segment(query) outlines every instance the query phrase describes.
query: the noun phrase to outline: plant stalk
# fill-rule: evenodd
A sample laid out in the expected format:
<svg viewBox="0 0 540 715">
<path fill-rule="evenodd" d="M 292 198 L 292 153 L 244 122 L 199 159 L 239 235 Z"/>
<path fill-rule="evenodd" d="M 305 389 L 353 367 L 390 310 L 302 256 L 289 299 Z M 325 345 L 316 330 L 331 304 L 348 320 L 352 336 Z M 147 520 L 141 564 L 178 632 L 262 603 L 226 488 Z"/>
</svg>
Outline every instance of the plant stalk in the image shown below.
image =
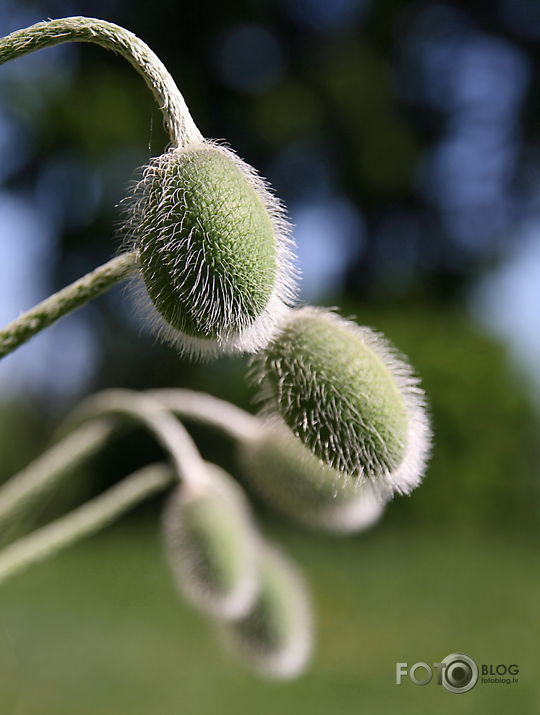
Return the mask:
<svg viewBox="0 0 540 715">
<path fill-rule="evenodd" d="M 119 415 L 135 421 L 150 431 L 170 456 L 178 479 L 182 481 L 184 488 L 196 491 L 206 483 L 206 467 L 193 441 L 183 426 L 165 406 L 151 396 L 125 390 L 108 390 L 86 399 L 72 414 L 65 426 L 69 433 L 28 466 L 0 487 L 0 536 L 6 535 L 6 524 L 10 524 L 39 498 L 50 490 L 66 475 L 98 451 L 108 441 L 118 422 L 113 416 Z"/>
<path fill-rule="evenodd" d="M 184 488 L 196 491 L 207 483 L 205 464 L 194 442 L 181 422 L 164 406 L 157 400 L 149 395 L 128 390 L 110 389 L 96 394 L 83 400 L 67 419 L 66 428 L 70 430 L 89 420 L 116 415 L 126 417 L 142 425 L 151 432 L 158 442 L 169 454 L 176 473 Z"/>
<path fill-rule="evenodd" d="M 185 418 L 211 426 L 220 430 L 235 440 L 240 441 L 257 438 L 265 428 L 260 419 L 233 404 L 205 393 L 182 388 L 161 388 L 147 391 L 145 394 L 150 396 L 157 400 L 166 408 L 183 419 Z"/>
<path fill-rule="evenodd" d="M 114 258 L 41 302 L 0 330 L 0 359 L 13 351 L 36 334 L 49 326 L 64 316 L 105 292 L 118 282 L 125 279 L 137 269 L 137 258 L 135 252 L 128 252 Z"/>
<path fill-rule="evenodd" d="M 114 420 L 102 419 L 85 424 L 49 449 L 24 469 L 0 487 L 0 535 L 4 534 L 6 524 L 11 523 L 62 479 L 65 474 L 75 469 L 101 449 L 114 431 Z"/>
<path fill-rule="evenodd" d="M 122 56 L 139 72 L 152 92 L 164 119 L 164 123 L 173 147 L 184 147 L 190 143 L 204 141 L 191 116 L 182 95 L 172 77 L 165 66 L 153 51 L 133 33 L 117 25 L 99 19 L 76 16 L 40 22 L 27 28 L 18 30 L 0 40 L 0 64 L 44 48 L 67 42 L 88 42 L 97 44 Z"/>
<path fill-rule="evenodd" d="M 103 528 L 135 505 L 170 485 L 174 478 L 173 469 L 163 464 L 154 464 L 137 471 L 96 498 L 50 524 L 22 538 L 0 551 L 0 583 L 36 563 L 56 554 L 84 537 L 92 534 Z"/>
</svg>

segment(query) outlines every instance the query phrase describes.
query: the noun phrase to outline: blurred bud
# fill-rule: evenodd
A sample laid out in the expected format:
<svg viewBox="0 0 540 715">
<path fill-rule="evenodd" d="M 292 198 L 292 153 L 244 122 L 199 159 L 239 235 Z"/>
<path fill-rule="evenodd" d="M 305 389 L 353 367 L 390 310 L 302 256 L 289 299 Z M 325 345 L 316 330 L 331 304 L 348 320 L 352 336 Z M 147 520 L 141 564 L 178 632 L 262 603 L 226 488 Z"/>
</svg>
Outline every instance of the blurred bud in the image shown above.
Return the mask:
<svg viewBox="0 0 540 715">
<path fill-rule="evenodd" d="M 239 456 L 247 482 L 267 501 L 278 510 L 292 518 L 309 526 L 335 532 L 359 532 L 371 526 L 381 517 L 384 510 L 384 502 L 367 482 L 359 487 L 350 480 L 344 480 L 338 472 L 310 452 L 303 444 L 281 425 L 268 421 L 266 428 L 261 434 L 240 444 Z"/>
<path fill-rule="evenodd" d="M 254 600 L 257 588 L 257 551 L 255 531 L 240 489 L 228 475 L 215 465 L 207 464 L 210 481 L 196 491 L 189 490 L 183 485 L 177 488 L 171 497 L 164 514 L 164 541 L 169 564 L 179 591 L 200 610 L 222 618 L 235 618 L 245 613 Z"/>
<path fill-rule="evenodd" d="M 262 178 L 230 150 L 209 142 L 171 150 L 151 161 L 127 203 L 127 218 L 124 229 L 132 248 L 137 251 L 145 289 L 154 307 L 158 331 L 183 352 L 198 357 L 210 357 L 224 352 L 255 351 L 265 344 L 281 320 L 295 294 L 295 276 L 289 226 L 283 209 Z"/>
<path fill-rule="evenodd" d="M 226 632 L 229 641 L 240 657 L 262 674 L 270 677 L 291 678 L 300 674 L 304 669 L 311 654 L 312 642 L 312 630 L 311 607 L 306 588 L 294 565 L 287 560 L 281 553 L 265 544 L 261 544 L 260 563 L 260 586 L 258 596 L 250 612 L 241 619 L 227 623 Z"/>
<path fill-rule="evenodd" d="M 279 332 L 253 362 L 253 375 L 259 385 L 259 397 L 267 413 L 278 414 L 293 432 L 313 454 L 353 483 L 361 484 L 368 478 L 374 489 L 384 497 L 394 492 L 408 493 L 421 482 L 429 449 L 430 431 L 423 393 L 407 362 L 391 348 L 383 337 L 325 310 L 308 307 L 290 312 L 287 320 Z"/>
</svg>

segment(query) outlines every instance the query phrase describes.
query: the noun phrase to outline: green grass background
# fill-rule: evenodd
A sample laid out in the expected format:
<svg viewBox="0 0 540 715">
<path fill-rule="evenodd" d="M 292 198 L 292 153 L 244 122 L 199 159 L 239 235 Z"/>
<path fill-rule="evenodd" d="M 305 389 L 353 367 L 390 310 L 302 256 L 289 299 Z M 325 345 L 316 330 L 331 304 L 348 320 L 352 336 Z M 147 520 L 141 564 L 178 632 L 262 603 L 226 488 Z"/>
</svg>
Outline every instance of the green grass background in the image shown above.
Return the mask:
<svg viewBox="0 0 540 715">
<path fill-rule="evenodd" d="M 257 508 L 267 535 L 281 544 L 303 570 L 313 596 L 317 638 L 313 662 L 305 675 L 294 682 L 265 682 L 227 654 L 213 624 L 190 608 L 175 593 L 160 549 L 158 499 L 110 528 L 0 587 L 0 715 L 358 715 L 401 715 L 467 713 L 471 715 L 535 715 L 540 712 L 539 575 L 538 562 L 540 499 L 538 424 L 528 387 L 510 370 L 504 348 L 478 332 L 462 314 L 423 310 L 372 314 L 352 308 L 365 322 L 382 328 L 413 359 L 428 394 L 435 433 L 434 450 L 424 483 L 410 497 L 393 500 L 383 520 L 369 533 L 352 537 L 331 537 L 298 528 L 259 503 Z M 12 538 L 69 510 L 148 461 L 163 458 L 153 441 L 139 430 L 127 432 L 77 474 L 72 474 L 37 506 L 37 513 L 7 535 Z M 436 663 L 452 652 L 464 652 L 480 663 L 519 664 L 519 682 L 514 685 L 478 685 L 471 692 L 457 696 L 436 685 L 394 684 L 396 661 Z M 5 480 L 47 447 L 55 423 L 29 407 L 6 406 L 0 410 L 0 476 Z M 181 382 L 237 401 L 245 378 L 241 368 L 235 379 L 220 362 L 202 378 Z M 194 430 L 203 455 L 240 477 L 231 446 L 210 431 Z"/>
<path fill-rule="evenodd" d="M 0 686 L 2 715 L 110 715 L 178 715 L 306 713 L 313 715 L 372 713 L 475 713 L 540 713 L 539 656 L 538 630 L 534 626 L 540 601 L 540 578 L 538 574 L 538 540 L 515 532 L 493 535 L 418 528 L 413 524 L 386 526 L 384 520 L 370 533 L 352 538 L 325 537 L 272 521 L 266 532 L 285 546 L 301 566 L 312 591 L 317 623 L 317 641 L 314 659 L 306 675 L 293 682 L 265 682 L 228 656 L 214 626 L 186 605 L 175 594 L 163 559 L 157 524 L 144 520 L 137 526 L 131 521 L 111 528 L 45 564 L 39 565 L 5 585 L 0 592 Z M 432 683 L 422 688 L 405 681 L 401 687 L 394 684 L 395 661 L 435 663 L 453 651 L 468 653 L 479 663 L 517 663 L 520 667 L 518 685 L 479 685 L 467 694 L 455 695 Z"/>
</svg>

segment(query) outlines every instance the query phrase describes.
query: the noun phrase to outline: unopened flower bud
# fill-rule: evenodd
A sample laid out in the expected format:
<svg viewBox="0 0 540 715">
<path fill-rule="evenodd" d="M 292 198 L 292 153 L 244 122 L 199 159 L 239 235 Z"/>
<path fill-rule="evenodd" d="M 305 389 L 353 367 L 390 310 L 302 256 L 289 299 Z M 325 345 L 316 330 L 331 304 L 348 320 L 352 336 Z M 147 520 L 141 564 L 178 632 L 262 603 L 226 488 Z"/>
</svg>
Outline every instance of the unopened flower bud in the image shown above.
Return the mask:
<svg viewBox="0 0 540 715">
<path fill-rule="evenodd" d="M 325 310 L 307 307 L 292 311 L 279 332 L 253 361 L 253 373 L 259 385 L 259 396 L 266 412 L 278 415 L 313 454 L 353 483 L 361 484 L 368 478 L 377 492 L 384 496 L 394 492 L 407 493 L 420 483 L 429 450 L 430 432 L 423 393 L 407 362 L 391 348 L 383 337 Z"/>
<path fill-rule="evenodd" d="M 359 486 L 351 480 L 344 480 L 341 474 L 317 457 L 283 426 L 269 420 L 266 424 L 266 429 L 253 438 L 244 440 L 239 446 L 239 457 L 247 483 L 272 506 L 293 519 L 309 526 L 333 532 L 359 532 L 373 525 L 383 514 L 385 503 L 374 491 L 369 481 Z"/>
<path fill-rule="evenodd" d="M 260 586 L 258 596 L 250 612 L 242 618 L 228 623 L 225 631 L 229 641 L 240 657 L 262 674 L 270 677 L 285 678 L 295 677 L 303 671 L 311 653 L 312 643 L 312 628 L 311 607 L 306 588 L 295 566 L 286 559 L 281 553 L 265 544 L 262 544 L 260 558 Z"/>
<path fill-rule="evenodd" d="M 169 151 L 149 162 L 127 205 L 126 229 L 129 244 L 137 251 L 145 289 L 154 307 L 159 330 L 164 337 L 179 347 L 182 352 L 201 357 L 236 351 L 253 352 L 265 344 L 281 320 L 295 294 L 295 271 L 292 264 L 290 229 L 283 208 L 257 173 L 228 149 L 206 141 Z"/>
<path fill-rule="evenodd" d="M 178 590 L 200 610 L 222 618 L 234 618 L 246 612 L 254 600 L 257 588 L 257 552 L 255 531 L 241 493 L 232 479 L 216 465 L 207 464 L 211 481 L 199 490 L 193 492 L 180 485 L 172 495 L 164 514 L 164 537 L 167 556 Z"/>
</svg>

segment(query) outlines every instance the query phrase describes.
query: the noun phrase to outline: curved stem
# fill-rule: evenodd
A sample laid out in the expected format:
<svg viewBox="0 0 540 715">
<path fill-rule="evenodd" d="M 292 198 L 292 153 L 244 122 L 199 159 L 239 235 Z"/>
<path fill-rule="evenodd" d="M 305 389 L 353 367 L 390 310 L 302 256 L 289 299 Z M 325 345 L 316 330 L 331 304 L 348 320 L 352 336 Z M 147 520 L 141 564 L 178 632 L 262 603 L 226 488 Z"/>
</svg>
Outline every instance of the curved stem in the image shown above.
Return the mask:
<svg viewBox="0 0 540 715">
<path fill-rule="evenodd" d="M 171 456 L 176 473 L 186 489 L 196 491 L 205 486 L 208 477 L 205 465 L 193 441 L 183 426 L 161 403 L 149 396 L 125 390 L 109 390 L 87 399 L 73 412 L 66 425 L 69 433 L 55 445 L 22 471 L 14 476 L 0 488 L 0 527 L 20 514 L 23 510 L 55 485 L 66 473 L 79 465 L 103 446 L 117 425 L 109 417 L 114 414 L 123 415 L 142 424 L 153 433 L 159 442 Z"/>
<path fill-rule="evenodd" d="M 190 114 L 186 104 L 172 77 L 164 65 L 153 51 L 134 34 L 119 26 L 102 20 L 84 17 L 69 17 L 39 23 L 27 28 L 16 31 L 0 40 L 0 64 L 40 49 L 67 42 L 88 42 L 97 44 L 121 55 L 140 73 L 151 90 L 164 117 L 164 123 L 170 137 L 173 147 L 181 147 L 193 142 L 198 142 L 204 140 Z"/>
<path fill-rule="evenodd" d="M 180 478 L 192 490 L 199 489 L 206 479 L 206 470 L 201 457 L 191 438 L 183 426 L 171 413 L 216 427 L 238 441 L 257 438 L 264 428 L 258 418 L 232 404 L 204 393 L 185 389 L 158 389 L 142 394 L 124 390 L 108 390 L 87 399 L 79 406 L 68 420 L 67 429 L 72 430 L 61 440 L 31 464 L 0 487 L 0 527 L 51 488 L 69 471 L 76 467 L 101 448 L 110 437 L 115 428 L 115 422 L 101 417 L 113 414 L 120 414 L 141 423 L 152 432 L 160 443 L 171 455 Z"/>
<path fill-rule="evenodd" d="M 68 429 L 80 423 L 98 417 L 119 414 L 141 423 L 154 434 L 157 440 L 170 454 L 175 470 L 185 487 L 195 491 L 207 483 L 206 468 L 204 462 L 195 444 L 184 426 L 157 400 L 148 395 L 120 389 L 104 391 L 84 400 L 72 414 L 67 423 Z"/>
<path fill-rule="evenodd" d="M 99 450 L 110 437 L 114 429 L 114 421 L 109 419 L 102 419 L 84 425 L 48 450 L 0 488 L 0 534 L 7 522 L 18 516 L 38 498 L 42 496 L 68 472 L 76 468 Z"/>
<path fill-rule="evenodd" d="M 52 324 L 65 315 L 80 307 L 109 289 L 116 283 L 126 278 L 137 269 L 137 257 L 135 252 L 128 252 L 114 258 L 46 299 L 0 330 L 0 359 L 8 354 L 39 332 Z"/>
<path fill-rule="evenodd" d="M 185 417 L 219 428 L 235 440 L 240 440 L 256 438 L 264 428 L 258 418 L 235 405 L 205 393 L 184 389 L 157 389 L 148 391 L 145 393 L 158 400 L 169 410 L 183 418 Z"/>
<path fill-rule="evenodd" d="M 82 538 L 95 532 L 107 525 L 130 508 L 173 483 L 173 470 L 165 465 L 155 464 L 137 471 L 93 500 L 83 505 L 67 515 L 19 540 L 0 551 L 0 583 L 31 565 L 55 554 Z"/>
</svg>

